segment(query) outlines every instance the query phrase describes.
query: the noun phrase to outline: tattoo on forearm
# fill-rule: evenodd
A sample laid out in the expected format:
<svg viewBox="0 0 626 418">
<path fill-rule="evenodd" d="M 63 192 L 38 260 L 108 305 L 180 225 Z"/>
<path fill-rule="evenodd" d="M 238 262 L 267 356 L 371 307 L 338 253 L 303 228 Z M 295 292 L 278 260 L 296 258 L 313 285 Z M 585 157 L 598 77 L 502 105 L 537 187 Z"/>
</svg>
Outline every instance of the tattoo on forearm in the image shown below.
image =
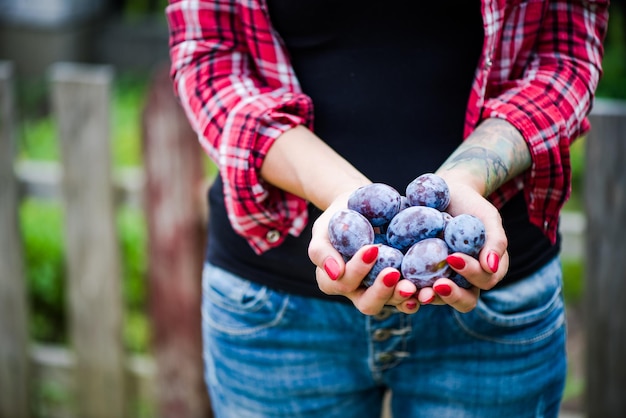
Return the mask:
<svg viewBox="0 0 626 418">
<path fill-rule="evenodd" d="M 497 184 L 509 176 L 509 170 L 502 158 L 495 151 L 478 146 L 471 146 L 464 149 L 460 149 L 452 155 L 446 164 L 446 169 L 451 169 L 458 165 L 462 165 L 484 178 L 486 183 L 486 189 L 490 192 L 494 184 Z"/>
<path fill-rule="evenodd" d="M 489 119 L 482 123 L 457 149 L 446 161 L 439 170 L 452 170 L 459 168 L 469 172 L 485 181 L 485 194 L 487 195 L 494 191 L 506 182 L 524 171 L 530 166 L 531 158 L 526 142 L 518 131 L 506 121 L 498 119 Z"/>
</svg>

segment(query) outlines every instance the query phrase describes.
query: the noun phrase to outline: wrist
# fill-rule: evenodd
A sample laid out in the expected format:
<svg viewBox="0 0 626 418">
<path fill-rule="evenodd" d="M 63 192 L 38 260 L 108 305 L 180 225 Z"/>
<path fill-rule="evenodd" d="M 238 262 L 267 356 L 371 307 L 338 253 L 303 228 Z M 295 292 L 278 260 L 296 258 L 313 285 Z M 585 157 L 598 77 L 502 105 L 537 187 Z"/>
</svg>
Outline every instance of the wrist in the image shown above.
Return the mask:
<svg viewBox="0 0 626 418">
<path fill-rule="evenodd" d="M 438 175 L 444 179 L 449 186 L 455 184 L 464 186 L 473 190 L 484 197 L 488 196 L 488 192 L 486 189 L 486 184 L 484 178 L 468 169 L 459 168 L 453 169 L 447 169 L 442 167 L 434 173 Z"/>
<path fill-rule="evenodd" d="M 468 185 L 485 197 L 492 193 L 505 183 L 514 178 L 530 167 L 531 163 L 531 156 L 526 142 L 520 132 L 508 122 L 502 119 L 487 119 L 481 123 L 467 139 L 462 142 L 459 146 L 442 165 L 436 173 L 448 180 Z"/>
<path fill-rule="evenodd" d="M 267 182 L 275 186 L 298 196 L 310 202 L 317 207 L 324 210 L 340 196 L 350 193 L 357 188 L 371 182 L 365 176 L 312 132 L 303 126 L 297 126 L 285 132 L 277 138 L 265 157 L 260 173 Z"/>
</svg>

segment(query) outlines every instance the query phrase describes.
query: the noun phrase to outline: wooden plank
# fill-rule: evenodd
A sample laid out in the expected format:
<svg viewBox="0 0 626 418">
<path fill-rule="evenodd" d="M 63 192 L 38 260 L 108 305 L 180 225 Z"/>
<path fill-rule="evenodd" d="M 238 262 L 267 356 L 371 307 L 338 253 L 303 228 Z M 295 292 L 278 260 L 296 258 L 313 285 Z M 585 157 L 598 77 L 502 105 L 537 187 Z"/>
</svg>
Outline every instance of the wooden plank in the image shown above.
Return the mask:
<svg viewBox="0 0 626 418">
<path fill-rule="evenodd" d="M 15 173 L 18 182 L 19 194 L 22 198 L 27 196 L 39 199 L 61 199 L 62 168 L 60 163 L 29 160 L 22 160 L 14 164 Z M 116 206 L 126 205 L 138 208 L 143 208 L 143 194 L 144 180 L 143 169 L 139 167 L 116 168 L 113 172 L 113 184 Z"/>
<path fill-rule="evenodd" d="M 626 406 L 626 323 L 626 256 L 626 163 L 626 102 L 605 102 L 599 101 L 596 105 L 591 116 L 592 129 L 586 142 L 586 167 L 584 189 L 585 212 L 587 220 L 586 261 L 586 286 L 584 298 L 586 341 L 586 373 L 585 392 L 587 418 L 618 418 L 623 416 Z"/>
<path fill-rule="evenodd" d="M 15 103 L 13 87 L 14 75 L 13 65 L 8 62 L 0 62 L 0 417 L 28 417 L 29 393 L 28 350 L 28 322 L 25 279 L 24 273 L 22 243 L 18 220 L 18 202 L 17 184 L 13 171 L 13 161 L 15 154 Z"/>
<path fill-rule="evenodd" d="M 200 146 L 173 94 L 166 66 L 156 72 L 151 84 L 143 116 L 143 157 L 146 176 L 145 208 L 148 223 L 149 259 L 148 275 L 150 310 L 153 331 L 152 348 L 157 366 L 156 382 L 159 416 L 185 418 L 211 416 L 207 392 L 203 379 L 201 332 L 201 271 L 204 246 L 204 224 L 203 220 L 204 194 L 204 184 Z"/>
<path fill-rule="evenodd" d="M 67 259 L 70 336 L 77 362 L 76 386 L 79 415 L 92 418 L 125 416 L 124 375 L 124 353 L 122 341 L 122 306 L 120 262 L 114 210 L 114 198 L 111 175 L 110 136 L 110 91 L 113 75 L 111 67 L 58 63 L 51 68 L 50 76 L 53 111 L 57 121 L 63 167 L 63 188 L 65 215 L 65 237 Z"/>
</svg>

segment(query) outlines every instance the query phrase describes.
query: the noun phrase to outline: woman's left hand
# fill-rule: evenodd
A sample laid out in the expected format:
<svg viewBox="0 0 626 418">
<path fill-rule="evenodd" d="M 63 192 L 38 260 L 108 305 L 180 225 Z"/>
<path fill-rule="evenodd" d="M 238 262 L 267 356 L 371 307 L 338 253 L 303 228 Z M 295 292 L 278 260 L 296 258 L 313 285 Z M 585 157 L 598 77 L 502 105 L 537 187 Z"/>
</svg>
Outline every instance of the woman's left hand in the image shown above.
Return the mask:
<svg viewBox="0 0 626 418">
<path fill-rule="evenodd" d="M 423 288 L 418 293 L 418 300 L 422 303 L 429 302 L 433 304 L 447 304 L 461 312 L 468 312 L 476 306 L 480 290 L 489 290 L 502 280 L 508 270 L 509 262 L 509 256 L 507 250 L 507 239 L 498 210 L 478 192 L 468 185 L 453 179 L 446 179 L 450 192 L 451 200 L 446 212 L 454 216 L 464 213 L 474 215 L 481 219 L 485 226 L 486 234 L 485 244 L 477 259 L 462 253 L 453 253 L 448 257 L 448 261 L 452 268 L 474 285 L 472 289 L 465 289 L 455 284 L 452 280 L 445 278 L 438 279 L 431 288 Z"/>
</svg>

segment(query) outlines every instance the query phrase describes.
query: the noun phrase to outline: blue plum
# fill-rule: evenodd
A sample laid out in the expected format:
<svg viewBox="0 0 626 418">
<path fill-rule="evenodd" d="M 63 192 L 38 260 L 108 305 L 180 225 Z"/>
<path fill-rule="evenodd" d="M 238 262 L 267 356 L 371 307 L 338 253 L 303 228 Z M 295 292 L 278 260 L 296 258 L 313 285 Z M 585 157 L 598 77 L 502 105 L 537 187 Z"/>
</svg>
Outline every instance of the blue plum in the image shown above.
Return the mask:
<svg viewBox="0 0 626 418">
<path fill-rule="evenodd" d="M 387 245 L 380 245 L 379 248 L 377 260 L 362 282 L 367 287 L 371 286 L 380 272 L 387 267 L 392 267 L 400 270 L 402 262 L 403 256 L 402 252 L 394 248 Z"/>
<path fill-rule="evenodd" d="M 452 218 L 446 225 L 444 231 L 444 239 L 452 252 L 461 252 L 476 258 L 480 252 L 484 245 L 486 236 L 484 224 L 478 217 L 468 214 L 461 214 Z"/>
<path fill-rule="evenodd" d="M 443 212 L 448 207 L 450 200 L 450 192 L 447 184 L 443 178 L 433 173 L 426 173 L 419 176 L 407 185 L 405 194 L 411 206 L 427 206 Z"/>
<path fill-rule="evenodd" d="M 447 225 L 449 221 L 453 219 L 453 216 L 447 212 L 443 211 L 442 214 L 442 216 L 444 220 L 444 224 Z"/>
<path fill-rule="evenodd" d="M 387 245 L 387 241 L 386 234 L 382 233 L 375 233 L 374 244 L 382 244 Z"/>
<path fill-rule="evenodd" d="M 403 277 L 415 284 L 418 289 L 432 286 L 437 279 L 449 275 L 449 266 L 446 260 L 449 252 L 446 244 L 441 238 L 428 238 L 418 242 L 411 246 L 402 259 L 401 272 Z"/>
<path fill-rule="evenodd" d="M 443 231 L 444 225 L 444 220 L 441 214 L 438 210 L 424 206 L 412 206 L 398 213 L 391 221 L 387 229 L 387 244 L 404 252 L 412 245 L 421 240 L 438 236 Z"/>
<path fill-rule="evenodd" d="M 351 257 L 363 246 L 374 243 L 375 234 L 372 226 L 368 220 L 361 214 L 351 209 L 343 209 L 334 213 L 329 221 L 328 230 L 330 242 L 337 251 L 344 256 Z"/>
<path fill-rule="evenodd" d="M 348 208 L 357 211 L 368 219 L 373 226 L 378 226 L 386 224 L 400 211 L 401 201 L 401 196 L 397 190 L 390 186 L 382 183 L 374 183 L 360 187 L 355 190 L 350 196 L 347 204 Z"/>
</svg>

